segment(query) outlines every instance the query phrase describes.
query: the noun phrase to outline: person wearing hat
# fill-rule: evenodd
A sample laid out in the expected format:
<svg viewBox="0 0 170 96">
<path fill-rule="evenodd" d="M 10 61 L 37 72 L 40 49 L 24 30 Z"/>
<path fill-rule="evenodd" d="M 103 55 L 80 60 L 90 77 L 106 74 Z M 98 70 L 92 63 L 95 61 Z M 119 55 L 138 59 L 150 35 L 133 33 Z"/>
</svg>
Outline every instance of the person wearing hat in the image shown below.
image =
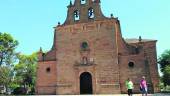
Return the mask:
<svg viewBox="0 0 170 96">
<path fill-rule="evenodd" d="M 145 93 L 145 96 L 147 96 L 147 83 L 145 79 L 145 76 L 142 76 L 142 80 L 140 82 L 140 87 L 142 94 L 142 96 L 144 96 Z"/>
</svg>

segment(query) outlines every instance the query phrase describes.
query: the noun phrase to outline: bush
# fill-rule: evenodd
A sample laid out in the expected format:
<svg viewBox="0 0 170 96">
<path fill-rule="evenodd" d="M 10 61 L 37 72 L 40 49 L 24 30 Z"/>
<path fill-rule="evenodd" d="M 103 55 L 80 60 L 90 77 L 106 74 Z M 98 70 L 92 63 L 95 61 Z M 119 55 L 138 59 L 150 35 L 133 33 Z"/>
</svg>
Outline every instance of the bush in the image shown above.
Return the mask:
<svg viewBox="0 0 170 96">
<path fill-rule="evenodd" d="M 16 87 L 18 88 L 14 89 L 13 94 L 16 95 L 26 95 L 27 93 L 27 89 L 23 87 Z"/>
</svg>

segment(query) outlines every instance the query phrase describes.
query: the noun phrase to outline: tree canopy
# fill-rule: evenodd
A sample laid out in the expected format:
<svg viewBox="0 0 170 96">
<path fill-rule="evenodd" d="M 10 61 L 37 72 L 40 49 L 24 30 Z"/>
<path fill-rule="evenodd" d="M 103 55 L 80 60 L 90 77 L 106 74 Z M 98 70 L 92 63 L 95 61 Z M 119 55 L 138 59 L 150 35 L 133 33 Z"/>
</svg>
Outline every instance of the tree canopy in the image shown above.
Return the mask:
<svg viewBox="0 0 170 96">
<path fill-rule="evenodd" d="M 18 95 L 25 94 L 34 94 L 34 90 L 36 74 L 37 58 L 37 53 L 34 53 L 30 55 L 25 55 L 20 53 L 16 53 L 15 50 L 19 44 L 18 41 L 13 38 L 10 34 L 6 33 L 1 33 L 0 31 L 0 84 L 1 88 L 3 86 L 5 90 L 6 89 L 4 94 L 7 94 L 8 92 L 8 90 L 13 90 L 13 94 L 20 94 Z M 0 93 L 2 91 L 3 89 L 0 89 Z"/>
<path fill-rule="evenodd" d="M 166 50 L 161 56 L 160 58 L 159 56 L 158 63 L 160 64 L 161 72 L 163 73 L 162 80 L 164 84 L 164 86 L 170 85 L 170 50 Z"/>
<path fill-rule="evenodd" d="M 0 31 L 0 86 L 3 86 L 6 92 L 4 93 L 7 93 L 10 86 L 11 85 L 14 73 L 13 72 L 13 66 L 16 59 L 17 53 L 16 54 L 15 50 L 18 45 L 18 41 L 13 38 L 10 34 L 6 33 L 1 33 Z"/>
<path fill-rule="evenodd" d="M 28 89 L 29 87 L 31 91 L 35 91 L 32 89 L 34 89 L 35 83 L 36 74 L 37 58 L 37 53 L 32 53 L 34 54 L 28 55 L 19 54 L 17 57 L 19 61 L 18 64 L 15 65 L 14 68 L 15 75 L 14 80 L 18 85 L 18 86 L 22 87 L 23 85 L 25 89 L 26 88 Z"/>
<path fill-rule="evenodd" d="M 16 55 L 15 50 L 18 44 L 18 41 L 13 38 L 10 34 L 6 33 L 1 33 L 0 31 L 0 66 L 5 65 L 11 65 L 12 64 L 14 59 L 12 58 L 15 58 Z"/>
<path fill-rule="evenodd" d="M 13 75 L 13 71 L 12 73 L 11 68 L 4 66 L 2 67 L 0 67 L 0 85 L 2 85 L 6 87 L 10 86 L 12 79 Z"/>
</svg>

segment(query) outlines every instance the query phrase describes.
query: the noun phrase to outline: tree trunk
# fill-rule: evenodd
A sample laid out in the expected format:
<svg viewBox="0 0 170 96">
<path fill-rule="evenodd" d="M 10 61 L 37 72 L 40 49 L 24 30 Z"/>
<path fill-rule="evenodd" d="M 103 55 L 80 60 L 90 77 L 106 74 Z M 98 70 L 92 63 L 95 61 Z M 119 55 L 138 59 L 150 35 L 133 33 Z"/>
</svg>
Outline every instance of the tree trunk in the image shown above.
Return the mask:
<svg viewBox="0 0 170 96">
<path fill-rule="evenodd" d="M 2 65 L 2 61 L 3 61 L 2 57 L 0 57 L 0 67 Z"/>
<path fill-rule="evenodd" d="M 8 89 L 6 84 L 5 86 L 4 84 L 4 92 L 6 95 L 8 91 L 6 90 Z"/>
</svg>

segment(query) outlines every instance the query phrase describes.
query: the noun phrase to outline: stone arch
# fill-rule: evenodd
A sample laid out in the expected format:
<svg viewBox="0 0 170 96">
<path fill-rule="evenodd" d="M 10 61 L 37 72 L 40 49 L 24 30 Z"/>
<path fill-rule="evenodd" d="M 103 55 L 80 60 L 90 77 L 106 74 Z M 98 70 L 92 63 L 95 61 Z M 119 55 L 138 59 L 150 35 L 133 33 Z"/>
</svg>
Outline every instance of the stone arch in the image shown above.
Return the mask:
<svg viewBox="0 0 170 96">
<path fill-rule="evenodd" d="M 80 12 L 77 10 L 75 10 L 74 13 L 74 21 L 76 21 L 80 20 Z"/>
<path fill-rule="evenodd" d="M 94 10 L 91 6 L 88 10 L 88 17 L 89 19 L 93 19 L 95 17 Z"/>
<path fill-rule="evenodd" d="M 80 74 L 80 94 L 93 94 L 93 87 L 92 84 L 93 86 L 92 81 L 92 77 L 91 73 L 87 72 L 82 72 L 84 73 Z"/>
</svg>

